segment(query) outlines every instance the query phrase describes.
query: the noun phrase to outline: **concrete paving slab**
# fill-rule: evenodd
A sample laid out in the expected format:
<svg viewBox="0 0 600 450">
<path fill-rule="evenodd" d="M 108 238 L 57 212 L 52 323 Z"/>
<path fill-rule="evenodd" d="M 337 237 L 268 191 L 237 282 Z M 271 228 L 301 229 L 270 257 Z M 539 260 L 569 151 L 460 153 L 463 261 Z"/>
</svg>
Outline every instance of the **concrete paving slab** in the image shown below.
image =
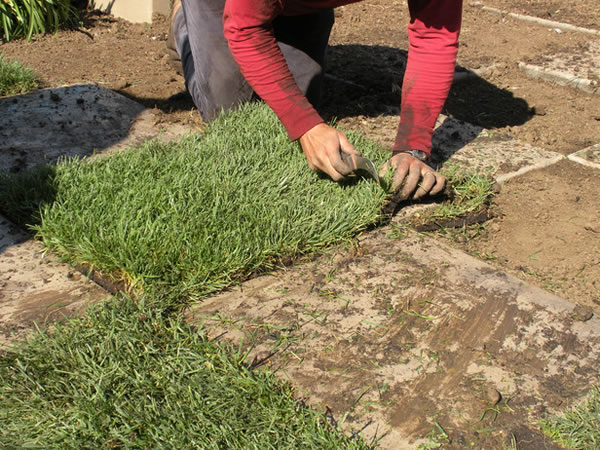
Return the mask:
<svg viewBox="0 0 600 450">
<path fill-rule="evenodd" d="M 572 25 L 567 23 L 550 20 L 537 17 L 510 12 L 491 7 L 485 6 L 482 2 L 477 1 L 469 3 L 471 7 L 480 8 L 484 11 L 495 14 L 501 15 L 507 17 L 511 17 L 524 22 L 534 23 L 543 26 L 556 30 L 563 31 L 572 31 L 596 36 L 600 35 L 600 31 L 598 30 Z"/>
<path fill-rule="evenodd" d="M 519 62 L 519 68 L 529 77 L 557 83 L 561 85 L 573 87 L 592 94 L 600 94 L 600 40 L 593 40 L 588 43 L 585 49 L 575 52 L 554 54 L 544 56 L 540 62 L 531 64 Z"/>
<path fill-rule="evenodd" d="M 441 115 L 437 123 L 433 138 L 432 165 L 439 169 L 445 166 L 456 164 L 468 171 L 490 174 L 499 184 L 533 170 L 545 168 L 565 158 L 562 154 L 545 150 L 522 142 L 493 130 L 489 130 L 461 121 Z M 419 203 L 405 206 L 397 212 L 393 219 L 395 223 L 406 222 L 413 215 L 428 208 L 434 207 L 436 203 L 430 204 Z"/>
<path fill-rule="evenodd" d="M 82 84 L 57 88 L 39 90 L 28 94 L 0 99 L 0 170 L 9 170 L 15 172 L 46 164 L 54 164 L 61 157 L 84 157 L 99 153 L 106 153 L 131 145 L 135 145 L 159 135 L 160 131 L 154 125 L 154 120 L 151 113 L 140 104 L 117 93 L 94 84 Z M 176 127 L 169 131 L 170 137 L 186 132 L 184 127 Z"/>
<path fill-rule="evenodd" d="M 481 173 L 487 173 L 494 177 L 499 183 L 532 170 L 543 168 L 553 164 L 564 158 L 562 154 L 545 150 L 522 142 L 492 130 L 485 129 L 454 119 L 441 116 L 440 124 L 436 129 L 432 142 L 434 150 L 432 154 L 432 161 L 434 165 L 445 164 L 458 164 L 468 170 Z"/>
<path fill-rule="evenodd" d="M 595 168 L 600 169 L 600 143 L 586 148 L 567 156 L 568 160 L 574 161 L 587 166 Z"/>
<path fill-rule="evenodd" d="M 51 255 L 44 255 L 40 243 L 30 240 L 29 236 L 0 215 L 0 349 L 31 332 L 36 326 L 41 326 L 82 312 L 90 304 L 108 297 L 108 293 L 68 265 L 57 262 Z"/>
<path fill-rule="evenodd" d="M 597 363 L 600 353 L 600 319 L 587 311 L 578 311 L 571 303 L 521 281 L 455 249 L 421 235 L 411 234 L 402 240 L 392 239 L 388 228 L 366 235 L 353 249 L 340 249 L 313 261 L 273 274 L 259 277 L 191 308 L 187 318 L 195 324 L 204 324 L 209 336 L 253 347 L 247 361 L 255 365 L 265 364 L 296 387 L 299 395 L 355 429 L 360 429 L 364 438 L 381 438 L 382 448 L 415 448 L 438 423 L 457 442 L 477 448 L 498 448 L 514 434 L 519 442 L 525 435 L 534 448 L 552 448 L 533 424 L 545 415 L 581 398 L 597 379 L 600 369 Z"/>
</svg>

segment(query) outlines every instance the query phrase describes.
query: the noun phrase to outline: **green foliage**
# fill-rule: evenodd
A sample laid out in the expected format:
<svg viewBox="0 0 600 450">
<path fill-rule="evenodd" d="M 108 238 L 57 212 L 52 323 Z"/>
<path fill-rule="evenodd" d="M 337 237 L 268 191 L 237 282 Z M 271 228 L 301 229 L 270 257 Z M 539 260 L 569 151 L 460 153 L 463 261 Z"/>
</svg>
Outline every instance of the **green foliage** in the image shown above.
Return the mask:
<svg viewBox="0 0 600 450">
<path fill-rule="evenodd" d="M 467 215 L 480 212 L 488 205 L 494 195 L 494 187 L 495 181 L 493 177 L 487 174 L 481 174 L 465 170 L 459 165 L 447 165 L 442 171 L 443 175 L 447 178 L 448 184 L 451 190 L 451 199 L 441 203 L 430 210 L 425 211 L 418 219 L 418 223 L 433 223 L 447 221 Z"/>
<path fill-rule="evenodd" d="M 600 388 L 596 387 L 591 390 L 590 396 L 586 402 L 563 414 L 551 417 L 542 422 L 542 427 L 545 433 L 555 441 L 560 444 L 566 447 L 576 449 L 596 449 L 600 448 Z"/>
<path fill-rule="evenodd" d="M 0 440 L 3 448 L 317 448 L 367 448 L 362 441 L 348 438 L 330 426 L 322 415 L 298 403 L 291 388 L 266 371 L 253 371 L 243 364 L 243 355 L 235 349 L 218 346 L 187 326 L 180 317 L 166 317 L 150 311 L 142 297 L 136 301 L 118 298 L 95 307 L 85 316 L 57 326 L 52 331 L 40 333 L 28 342 L 0 354 Z"/>
<path fill-rule="evenodd" d="M 9 61 L 0 53 L 0 96 L 7 96 L 25 93 L 35 89 L 38 87 L 38 81 L 33 71 L 29 68 L 25 67 L 19 63 L 14 61 Z M 0 3 L 0 8 L 2 7 L 2 3 Z"/>
<path fill-rule="evenodd" d="M 47 246 L 70 262 L 87 264 L 145 291 L 150 288 L 166 292 L 178 291 L 178 298 L 196 300 L 261 270 L 270 270 L 280 261 L 349 238 L 379 220 L 386 192 L 370 179 L 355 178 L 342 185 L 322 178 L 309 170 L 298 144 L 289 140 L 275 116 L 264 104 L 246 106 L 213 122 L 203 134 L 187 137 L 180 142 L 168 144 L 153 141 L 134 151 L 126 151 L 93 161 L 67 161 L 58 165 L 52 184 L 55 194 L 53 201 L 42 200 L 41 222 L 35 228 Z M 22 188 L 9 190 L 0 184 L 0 197 L 4 197 L 3 209 L 13 216 L 15 211 L 24 208 Z M 386 156 L 378 146 L 353 136 L 355 142 L 363 152 L 381 162 Z"/>
<path fill-rule="evenodd" d="M 79 21 L 79 15 L 77 9 L 73 7 L 70 0 L 0 0 L 0 39 L 7 41 L 24 38 L 30 40 L 32 36 L 37 34 L 57 31 L 60 27 L 69 27 L 77 25 Z"/>
</svg>

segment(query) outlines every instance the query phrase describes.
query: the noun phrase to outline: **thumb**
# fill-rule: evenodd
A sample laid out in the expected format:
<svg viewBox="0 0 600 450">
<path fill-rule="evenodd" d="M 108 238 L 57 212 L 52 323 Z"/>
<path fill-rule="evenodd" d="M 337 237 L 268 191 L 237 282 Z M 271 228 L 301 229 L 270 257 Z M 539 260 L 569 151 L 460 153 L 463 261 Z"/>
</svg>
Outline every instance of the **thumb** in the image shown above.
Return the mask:
<svg viewBox="0 0 600 450">
<path fill-rule="evenodd" d="M 340 144 L 340 149 L 344 152 L 348 154 L 355 155 L 361 155 L 361 153 L 350 143 L 345 134 L 341 132 L 338 129 L 338 136 Z"/>
</svg>

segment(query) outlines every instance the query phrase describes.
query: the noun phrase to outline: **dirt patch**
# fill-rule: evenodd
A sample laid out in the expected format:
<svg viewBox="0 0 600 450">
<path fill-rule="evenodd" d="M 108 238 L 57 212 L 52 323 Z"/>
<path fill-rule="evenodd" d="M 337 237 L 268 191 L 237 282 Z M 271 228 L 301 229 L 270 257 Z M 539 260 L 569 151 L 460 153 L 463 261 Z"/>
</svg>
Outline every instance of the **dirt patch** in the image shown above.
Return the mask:
<svg viewBox="0 0 600 450">
<path fill-rule="evenodd" d="M 473 240 L 457 240 L 466 251 L 483 256 L 491 263 L 518 276 L 572 301 L 593 307 L 600 313 L 600 227 L 598 223 L 600 208 L 595 192 L 600 188 L 599 171 L 570 161 L 564 160 L 554 165 L 522 176 L 507 182 L 496 199 L 496 216 L 480 236 Z"/>
</svg>

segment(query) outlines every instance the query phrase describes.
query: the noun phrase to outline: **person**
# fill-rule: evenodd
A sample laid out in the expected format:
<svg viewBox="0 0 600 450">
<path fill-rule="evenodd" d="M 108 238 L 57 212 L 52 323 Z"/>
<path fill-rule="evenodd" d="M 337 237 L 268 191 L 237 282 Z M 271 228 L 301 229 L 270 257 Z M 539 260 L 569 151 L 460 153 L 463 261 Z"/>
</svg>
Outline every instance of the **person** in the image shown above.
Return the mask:
<svg viewBox="0 0 600 450">
<path fill-rule="evenodd" d="M 325 123 L 316 110 L 321 92 L 326 50 L 334 19 L 333 8 L 361 0 L 180 0 L 176 0 L 173 6 L 171 46 L 179 57 L 187 88 L 204 120 L 211 121 L 218 113 L 250 100 L 256 95 L 268 104 L 283 124 L 291 140 L 298 140 L 311 170 L 324 172 L 336 181 L 341 180 L 353 170 L 341 157 L 341 151 L 351 154 L 360 154 L 341 131 Z M 454 74 L 462 12 L 462 0 L 408 0 L 410 19 L 408 26 L 409 46 L 407 64 L 402 86 L 400 121 L 388 166 L 394 170 L 392 187 L 402 199 L 418 199 L 426 195 L 436 195 L 443 190 L 446 179 L 427 164 L 431 151 L 431 140 L 435 123 L 446 100 Z"/>
</svg>

